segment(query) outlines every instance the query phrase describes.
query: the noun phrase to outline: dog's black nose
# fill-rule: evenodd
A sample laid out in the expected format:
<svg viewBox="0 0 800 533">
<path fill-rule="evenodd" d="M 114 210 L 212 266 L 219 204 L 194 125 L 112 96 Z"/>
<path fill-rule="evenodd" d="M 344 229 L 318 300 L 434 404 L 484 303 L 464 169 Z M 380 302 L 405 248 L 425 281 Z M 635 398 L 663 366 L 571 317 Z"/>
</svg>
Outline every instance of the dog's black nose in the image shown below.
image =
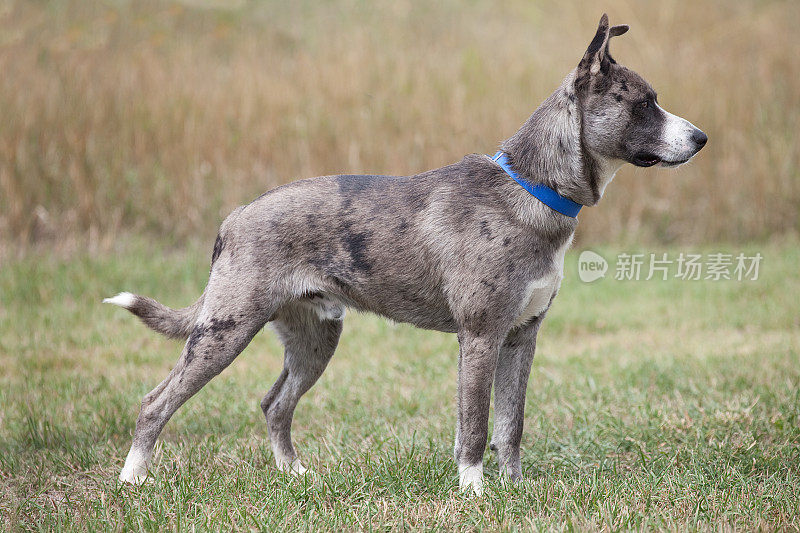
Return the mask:
<svg viewBox="0 0 800 533">
<path fill-rule="evenodd" d="M 706 143 L 708 139 L 707 135 L 702 131 L 696 128 L 692 135 L 692 140 L 696 145 L 698 149 L 702 148 Z"/>
</svg>

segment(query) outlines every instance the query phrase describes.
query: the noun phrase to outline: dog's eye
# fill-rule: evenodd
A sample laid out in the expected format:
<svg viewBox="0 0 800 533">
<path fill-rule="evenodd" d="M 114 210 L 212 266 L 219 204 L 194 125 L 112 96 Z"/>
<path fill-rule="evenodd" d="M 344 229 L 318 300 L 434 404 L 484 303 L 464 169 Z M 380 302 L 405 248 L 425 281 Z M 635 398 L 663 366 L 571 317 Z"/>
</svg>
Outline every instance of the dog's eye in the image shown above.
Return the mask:
<svg viewBox="0 0 800 533">
<path fill-rule="evenodd" d="M 640 108 L 645 109 L 649 107 L 649 101 L 647 100 L 640 102 L 638 105 Z"/>
</svg>

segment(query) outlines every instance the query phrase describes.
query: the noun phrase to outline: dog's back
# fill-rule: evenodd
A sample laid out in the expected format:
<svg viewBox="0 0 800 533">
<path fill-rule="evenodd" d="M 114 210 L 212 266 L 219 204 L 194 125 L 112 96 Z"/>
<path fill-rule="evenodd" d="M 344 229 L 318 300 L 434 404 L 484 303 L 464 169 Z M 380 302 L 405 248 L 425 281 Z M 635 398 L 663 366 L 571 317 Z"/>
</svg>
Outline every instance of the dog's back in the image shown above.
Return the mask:
<svg viewBox="0 0 800 533">
<path fill-rule="evenodd" d="M 223 225 L 212 270 L 246 269 L 249 275 L 261 276 L 283 286 L 286 297 L 337 300 L 349 307 L 380 314 L 394 320 L 441 331 L 457 331 L 456 314 L 462 318 L 472 309 L 459 309 L 461 294 L 467 289 L 474 297 L 488 301 L 510 290 L 502 285 L 529 277 L 525 271 L 510 277 L 506 274 L 517 269 L 532 270 L 545 268 L 552 254 L 570 234 L 566 228 L 561 239 L 551 243 L 553 236 L 517 215 L 507 192 L 508 182 L 500 168 L 485 156 L 471 155 L 452 165 L 410 177 L 358 175 L 329 176 L 297 181 L 269 192 L 232 214 Z"/>
</svg>

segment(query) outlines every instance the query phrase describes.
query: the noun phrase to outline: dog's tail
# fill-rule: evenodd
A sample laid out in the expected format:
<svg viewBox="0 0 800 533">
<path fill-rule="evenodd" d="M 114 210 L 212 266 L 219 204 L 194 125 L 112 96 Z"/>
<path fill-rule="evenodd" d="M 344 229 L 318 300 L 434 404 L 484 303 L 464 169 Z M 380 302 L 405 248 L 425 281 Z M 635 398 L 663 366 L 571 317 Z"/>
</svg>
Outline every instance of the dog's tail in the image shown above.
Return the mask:
<svg viewBox="0 0 800 533">
<path fill-rule="evenodd" d="M 123 292 L 113 297 L 104 299 L 102 303 L 110 303 L 124 308 L 140 318 L 142 322 L 152 329 L 168 337 L 185 339 L 189 337 L 203 303 L 205 294 L 203 293 L 197 301 L 190 306 L 180 309 L 173 309 L 165 306 L 151 298 L 132 294 L 127 292 Z"/>
</svg>

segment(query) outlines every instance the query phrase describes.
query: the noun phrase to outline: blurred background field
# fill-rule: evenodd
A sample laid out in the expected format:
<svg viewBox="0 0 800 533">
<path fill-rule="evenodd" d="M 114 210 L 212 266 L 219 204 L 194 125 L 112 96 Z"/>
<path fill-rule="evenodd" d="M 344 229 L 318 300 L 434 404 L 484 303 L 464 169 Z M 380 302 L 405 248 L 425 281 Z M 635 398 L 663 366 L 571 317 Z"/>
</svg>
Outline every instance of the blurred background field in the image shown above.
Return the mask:
<svg viewBox="0 0 800 533">
<path fill-rule="evenodd" d="M 408 174 L 448 164 L 471 152 L 493 153 L 499 141 L 511 135 L 579 60 L 604 9 L 614 23 L 629 23 L 633 30 L 613 43 L 614 57 L 651 81 L 664 107 L 689 119 L 709 133 L 710 144 L 690 165 L 675 172 L 624 167 L 599 206 L 582 213 L 578 242 L 632 243 L 758 242 L 779 235 L 796 235 L 800 226 L 800 153 L 796 137 L 800 124 L 800 2 L 666 0 L 658 3 L 612 0 L 590 7 L 578 2 L 483 1 L 296 2 L 2 1 L 0 10 L 0 250 L 19 249 L 32 244 L 108 243 L 131 231 L 175 243 L 193 236 L 209 241 L 228 211 L 276 185 L 302 177 L 343 172 Z"/>
</svg>

